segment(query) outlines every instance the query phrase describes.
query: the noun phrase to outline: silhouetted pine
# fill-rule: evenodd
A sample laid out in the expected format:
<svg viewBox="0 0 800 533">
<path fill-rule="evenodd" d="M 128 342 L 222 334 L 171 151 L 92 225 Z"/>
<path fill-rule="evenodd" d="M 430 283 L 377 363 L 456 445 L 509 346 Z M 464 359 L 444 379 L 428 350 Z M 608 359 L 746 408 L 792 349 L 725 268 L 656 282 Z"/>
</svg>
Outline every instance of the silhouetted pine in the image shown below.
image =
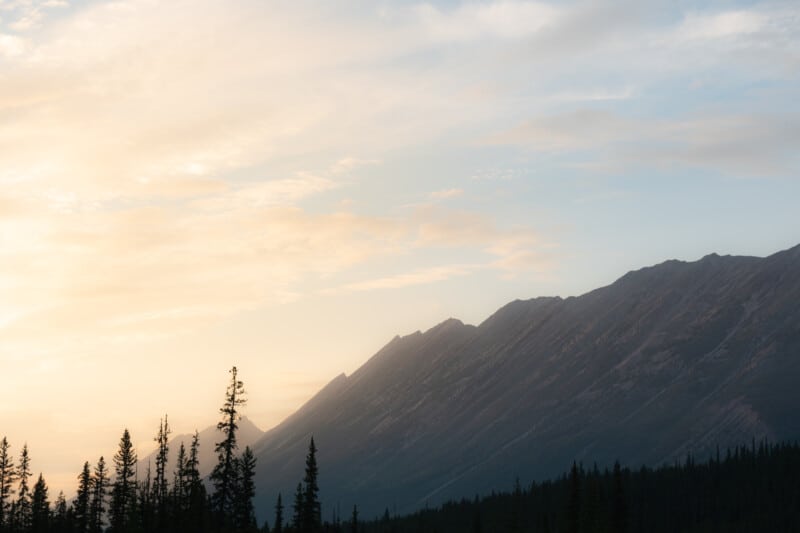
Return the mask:
<svg viewBox="0 0 800 533">
<path fill-rule="evenodd" d="M 24 444 L 20 456 L 20 460 L 16 470 L 16 476 L 19 482 L 17 493 L 17 499 L 15 503 L 13 515 L 13 524 L 12 529 L 16 529 L 26 531 L 30 529 L 31 525 L 31 496 L 28 481 L 31 475 L 30 466 L 30 459 L 28 451 L 27 444 Z"/>
<path fill-rule="evenodd" d="M 581 482 L 581 472 L 579 472 L 577 464 L 573 462 L 569 478 L 569 488 L 570 486 L 569 503 L 567 509 L 567 533 L 579 533 L 580 529 L 579 524 L 580 524 Z"/>
<path fill-rule="evenodd" d="M 234 509 L 235 513 L 234 520 L 236 531 L 244 533 L 258 531 L 253 503 L 253 499 L 255 495 L 255 485 L 254 481 L 255 475 L 256 460 L 249 446 L 247 446 L 238 462 L 239 470 L 238 481 L 234 501 Z"/>
<path fill-rule="evenodd" d="M 350 529 L 351 533 L 358 533 L 359 530 L 358 513 L 357 505 L 354 505 L 351 516 L 350 525 Z"/>
<path fill-rule="evenodd" d="M 160 531 L 166 530 L 167 522 L 168 485 L 167 478 L 167 469 L 169 446 L 169 436 L 171 432 L 169 427 L 167 414 L 160 423 L 158 433 L 154 439 L 158 446 L 156 457 L 156 470 L 155 479 L 152 486 L 152 504 L 156 511 L 155 516 L 155 530 Z"/>
<path fill-rule="evenodd" d="M 126 533 L 134 530 L 136 503 L 136 484 L 135 479 L 137 456 L 132 444 L 129 432 L 126 428 L 121 438 L 118 450 L 113 459 L 115 470 L 115 480 L 112 488 L 110 512 L 110 525 L 113 533 Z"/>
<path fill-rule="evenodd" d="M 302 483 L 298 483 L 294 498 L 293 509 L 293 515 L 292 526 L 293 530 L 298 532 L 302 531 L 304 506 L 304 495 L 302 485 Z"/>
<path fill-rule="evenodd" d="M 13 485 L 16 480 L 16 473 L 13 458 L 10 452 L 10 446 L 5 436 L 0 443 L 0 531 L 6 531 L 10 521 L 10 516 L 11 498 L 14 493 Z"/>
<path fill-rule="evenodd" d="M 230 371 L 231 381 L 227 389 L 224 405 L 219 409 L 223 419 L 217 424 L 217 429 L 223 433 L 223 439 L 216 444 L 215 451 L 218 456 L 218 461 L 210 477 L 214 487 L 214 492 L 212 498 L 214 509 L 225 528 L 226 521 L 234 514 L 234 494 L 238 479 L 237 440 L 236 434 L 239 420 L 238 408 L 246 403 L 243 382 L 237 379 L 237 369 L 234 365 Z"/>
<path fill-rule="evenodd" d="M 63 491 L 60 491 L 54 505 L 51 528 L 54 533 L 72 533 L 73 529 L 70 527 L 67 503 Z"/>
<path fill-rule="evenodd" d="M 41 472 L 34 486 L 31 499 L 31 524 L 30 529 L 31 533 L 48 533 L 50 529 L 50 505 L 48 497 L 48 488 Z"/>
<path fill-rule="evenodd" d="M 275 520 L 274 524 L 273 533 L 283 533 L 283 509 L 282 498 L 281 493 L 279 493 L 277 499 L 275 507 Z"/>
<path fill-rule="evenodd" d="M 211 510 L 206 491 L 199 474 L 199 433 L 195 431 L 190 448 L 188 458 L 185 464 L 185 475 L 187 482 L 188 508 L 181 523 L 184 527 L 183 530 L 191 533 L 207 531 L 210 523 L 210 514 Z"/>
<path fill-rule="evenodd" d="M 139 525 L 147 532 L 152 532 L 156 530 L 157 516 L 157 512 L 154 501 L 155 496 L 153 486 L 151 467 L 149 460 L 145 473 L 144 478 L 136 483 L 136 508 L 132 525 L 132 529 Z"/>
<path fill-rule="evenodd" d="M 302 498 L 300 533 L 316 533 L 321 527 L 321 505 L 318 498 L 319 489 L 318 482 L 318 468 L 316 460 L 316 448 L 313 435 L 310 440 L 309 449 L 306 459 L 304 482 L 304 488 Z"/>
<path fill-rule="evenodd" d="M 622 470 L 618 461 L 614 463 L 613 474 L 613 503 L 611 515 L 611 527 L 613 532 L 618 533 L 627 533 L 628 529 L 628 515 L 625 491 L 625 482 L 623 478 Z"/>
<path fill-rule="evenodd" d="M 176 466 L 173 473 L 172 499 L 173 511 L 177 516 L 187 511 L 188 506 L 187 459 L 185 445 L 181 441 L 176 459 Z"/>
<path fill-rule="evenodd" d="M 81 473 L 78 477 L 79 480 L 77 493 L 72 505 L 72 512 L 74 520 L 74 525 L 76 533 L 85 533 L 89 530 L 90 516 L 91 473 L 89 462 L 85 462 Z"/>
<path fill-rule="evenodd" d="M 110 481 L 104 458 L 105 457 L 101 456 L 94 470 L 91 486 L 90 519 L 89 533 L 101 533 L 104 528 L 104 519 L 106 511 L 106 497 Z"/>
</svg>

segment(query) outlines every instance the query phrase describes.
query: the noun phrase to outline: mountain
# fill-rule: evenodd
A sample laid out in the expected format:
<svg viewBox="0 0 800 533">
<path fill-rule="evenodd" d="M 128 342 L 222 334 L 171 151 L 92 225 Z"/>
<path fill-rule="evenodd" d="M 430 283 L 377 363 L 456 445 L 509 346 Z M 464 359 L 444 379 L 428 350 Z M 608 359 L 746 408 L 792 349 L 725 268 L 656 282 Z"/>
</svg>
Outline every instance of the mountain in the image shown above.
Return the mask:
<svg viewBox="0 0 800 533">
<path fill-rule="evenodd" d="M 511 486 L 517 476 L 524 482 L 558 475 L 575 460 L 607 465 L 618 459 L 628 465 L 655 465 L 684 458 L 688 452 L 702 458 L 723 447 L 764 439 L 800 439 L 800 246 L 765 258 L 709 255 L 696 262 L 669 261 L 624 275 L 613 284 L 574 298 L 549 297 L 508 303 L 476 328 L 451 318 L 428 331 L 394 338 L 351 376 L 339 375 L 298 411 L 262 437 L 253 447 L 257 456 L 258 511 L 262 517 L 272 517 L 271 507 L 279 490 L 288 504 L 301 475 L 309 438 L 313 433 L 317 445 L 324 518 L 338 505 L 346 511 L 356 502 L 366 518 L 389 509 L 401 512 Z"/>
<path fill-rule="evenodd" d="M 215 446 L 221 439 L 221 433 L 217 429 L 216 425 L 212 425 L 199 432 L 198 436 L 199 446 L 199 469 L 201 476 L 209 475 L 218 460 L 214 450 Z M 246 446 L 253 446 L 265 433 L 246 417 L 243 417 L 238 423 L 237 439 L 240 450 L 244 450 Z M 168 467 L 168 479 L 172 482 L 172 475 L 177 463 L 177 453 L 182 442 L 186 448 L 187 457 L 192 442 L 193 434 L 180 434 L 169 440 Z M 155 472 L 155 466 L 157 450 L 138 461 L 140 468 L 147 468 L 147 463 L 151 465 L 153 476 Z"/>
</svg>

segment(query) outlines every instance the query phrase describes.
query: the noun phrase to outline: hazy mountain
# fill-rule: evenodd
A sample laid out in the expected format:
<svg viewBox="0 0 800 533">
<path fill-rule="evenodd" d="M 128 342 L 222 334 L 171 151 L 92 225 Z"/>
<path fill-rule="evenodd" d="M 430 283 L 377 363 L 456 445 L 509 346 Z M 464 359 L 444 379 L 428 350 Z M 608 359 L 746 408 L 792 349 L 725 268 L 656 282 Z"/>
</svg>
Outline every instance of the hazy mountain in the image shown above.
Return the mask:
<svg viewBox="0 0 800 533">
<path fill-rule="evenodd" d="M 258 462 L 259 512 L 267 517 L 279 490 L 288 504 L 302 473 L 309 435 L 314 434 L 317 444 L 325 519 L 338 503 L 345 513 L 355 501 L 368 517 L 389 508 L 402 512 L 453 497 L 463 497 L 511 486 L 517 475 L 524 482 L 556 475 L 567 469 L 574 459 L 607 464 L 618 458 L 626 464 L 657 464 L 694 454 L 704 456 L 721 446 L 750 442 L 752 438 L 800 439 L 800 246 L 765 258 L 708 255 L 698 262 L 671 261 L 629 273 L 611 285 L 574 298 L 543 298 L 509 303 L 475 328 L 452 318 L 423 333 L 395 338 L 351 376 L 340 375 L 290 418 L 265 434 L 255 446 Z"/>
<path fill-rule="evenodd" d="M 217 442 L 222 441 L 222 433 L 218 431 L 215 424 L 199 432 L 199 454 L 200 464 L 199 469 L 202 476 L 208 475 L 216 464 L 218 456 L 213 452 Z M 253 446 L 265 433 L 247 418 L 243 417 L 238 424 L 237 440 L 240 450 L 244 450 L 245 446 Z M 168 478 L 171 484 L 174 470 L 177 466 L 176 459 L 181 442 L 185 445 L 187 456 L 191 445 L 193 434 L 180 434 L 170 439 L 169 444 L 169 455 L 167 468 Z M 157 450 L 138 460 L 139 468 L 142 473 L 146 470 L 148 462 L 151 466 L 152 474 L 155 475 L 155 461 Z"/>
</svg>

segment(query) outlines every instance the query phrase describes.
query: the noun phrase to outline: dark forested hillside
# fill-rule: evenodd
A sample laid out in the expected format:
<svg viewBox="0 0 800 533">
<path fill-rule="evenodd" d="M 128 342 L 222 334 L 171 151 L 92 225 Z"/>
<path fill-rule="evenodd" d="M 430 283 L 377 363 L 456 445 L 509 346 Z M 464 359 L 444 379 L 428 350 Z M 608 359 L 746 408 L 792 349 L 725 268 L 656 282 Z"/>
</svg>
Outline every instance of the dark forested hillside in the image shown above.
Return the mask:
<svg viewBox="0 0 800 533">
<path fill-rule="evenodd" d="M 420 511 L 408 516 L 392 518 L 388 509 L 385 518 L 357 525 L 360 533 L 519 533 L 524 532 L 619 533 L 794 532 L 800 531 L 800 448 L 796 445 L 769 446 L 762 443 L 755 447 L 746 447 L 727 452 L 706 462 L 696 463 L 690 456 L 679 465 L 631 470 L 617 466 L 600 471 L 596 466 L 576 465 L 556 480 L 516 487 L 490 496 L 447 503 L 440 508 Z M 336 530 L 348 533 L 354 530 L 349 523 Z"/>
<path fill-rule="evenodd" d="M 340 375 L 306 405 L 256 443 L 259 512 L 266 517 L 277 492 L 291 495 L 310 434 L 317 437 L 321 467 L 320 493 L 324 501 L 346 508 L 358 502 L 364 516 L 376 516 L 388 506 L 404 513 L 465 495 L 506 488 L 517 475 L 522 479 L 550 479 L 573 461 L 597 461 L 602 468 L 620 457 L 627 464 L 658 465 L 692 453 L 701 458 L 713 454 L 716 446 L 737 446 L 752 439 L 793 440 L 800 437 L 800 305 L 800 246 L 765 258 L 710 255 L 696 262 L 670 261 L 624 275 L 613 284 L 578 297 L 537 299 L 511 302 L 475 328 L 451 318 L 426 332 L 395 338 L 351 376 Z"/>
</svg>

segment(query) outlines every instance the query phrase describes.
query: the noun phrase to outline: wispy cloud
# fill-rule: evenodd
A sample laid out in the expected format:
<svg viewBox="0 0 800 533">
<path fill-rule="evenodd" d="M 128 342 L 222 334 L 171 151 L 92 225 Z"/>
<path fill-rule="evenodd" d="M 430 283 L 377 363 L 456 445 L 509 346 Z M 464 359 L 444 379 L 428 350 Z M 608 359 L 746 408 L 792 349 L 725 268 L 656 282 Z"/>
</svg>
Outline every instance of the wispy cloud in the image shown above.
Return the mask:
<svg viewBox="0 0 800 533">
<path fill-rule="evenodd" d="M 732 175 L 756 176 L 785 175 L 796 171 L 798 163 L 794 148 L 800 140 L 800 115 L 790 114 L 781 116 L 769 115 L 702 115 L 671 119 L 634 119 L 610 112 L 586 109 L 534 119 L 491 138 L 489 142 L 517 144 L 535 151 L 565 154 L 589 153 L 596 164 L 612 169 L 634 165 L 659 167 L 669 165 L 706 168 Z"/>
<path fill-rule="evenodd" d="M 433 200 L 441 200 L 458 197 L 464 195 L 464 190 L 460 188 L 452 188 L 448 189 L 445 189 L 429 193 L 429 198 Z"/>
<path fill-rule="evenodd" d="M 331 295 L 352 292 L 407 288 L 411 286 L 424 285 L 447 280 L 455 277 L 467 275 L 486 266 L 483 265 L 448 265 L 414 270 L 407 273 L 349 283 L 336 287 L 323 290 L 322 294 Z"/>
<path fill-rule="evenodd" d="M 493 38 L 516 39 L 528 36 L 553 24 L 558 20 L 560 13 L 558 9 L 547 3 L 503 0 L 498 2 L 462 4 L 451 10 L 441 9 L 429 3 L 419 5 L 415 9 L 425 31 L 435 41 L 468 41 L 488 37 Z"/>
</svg>

